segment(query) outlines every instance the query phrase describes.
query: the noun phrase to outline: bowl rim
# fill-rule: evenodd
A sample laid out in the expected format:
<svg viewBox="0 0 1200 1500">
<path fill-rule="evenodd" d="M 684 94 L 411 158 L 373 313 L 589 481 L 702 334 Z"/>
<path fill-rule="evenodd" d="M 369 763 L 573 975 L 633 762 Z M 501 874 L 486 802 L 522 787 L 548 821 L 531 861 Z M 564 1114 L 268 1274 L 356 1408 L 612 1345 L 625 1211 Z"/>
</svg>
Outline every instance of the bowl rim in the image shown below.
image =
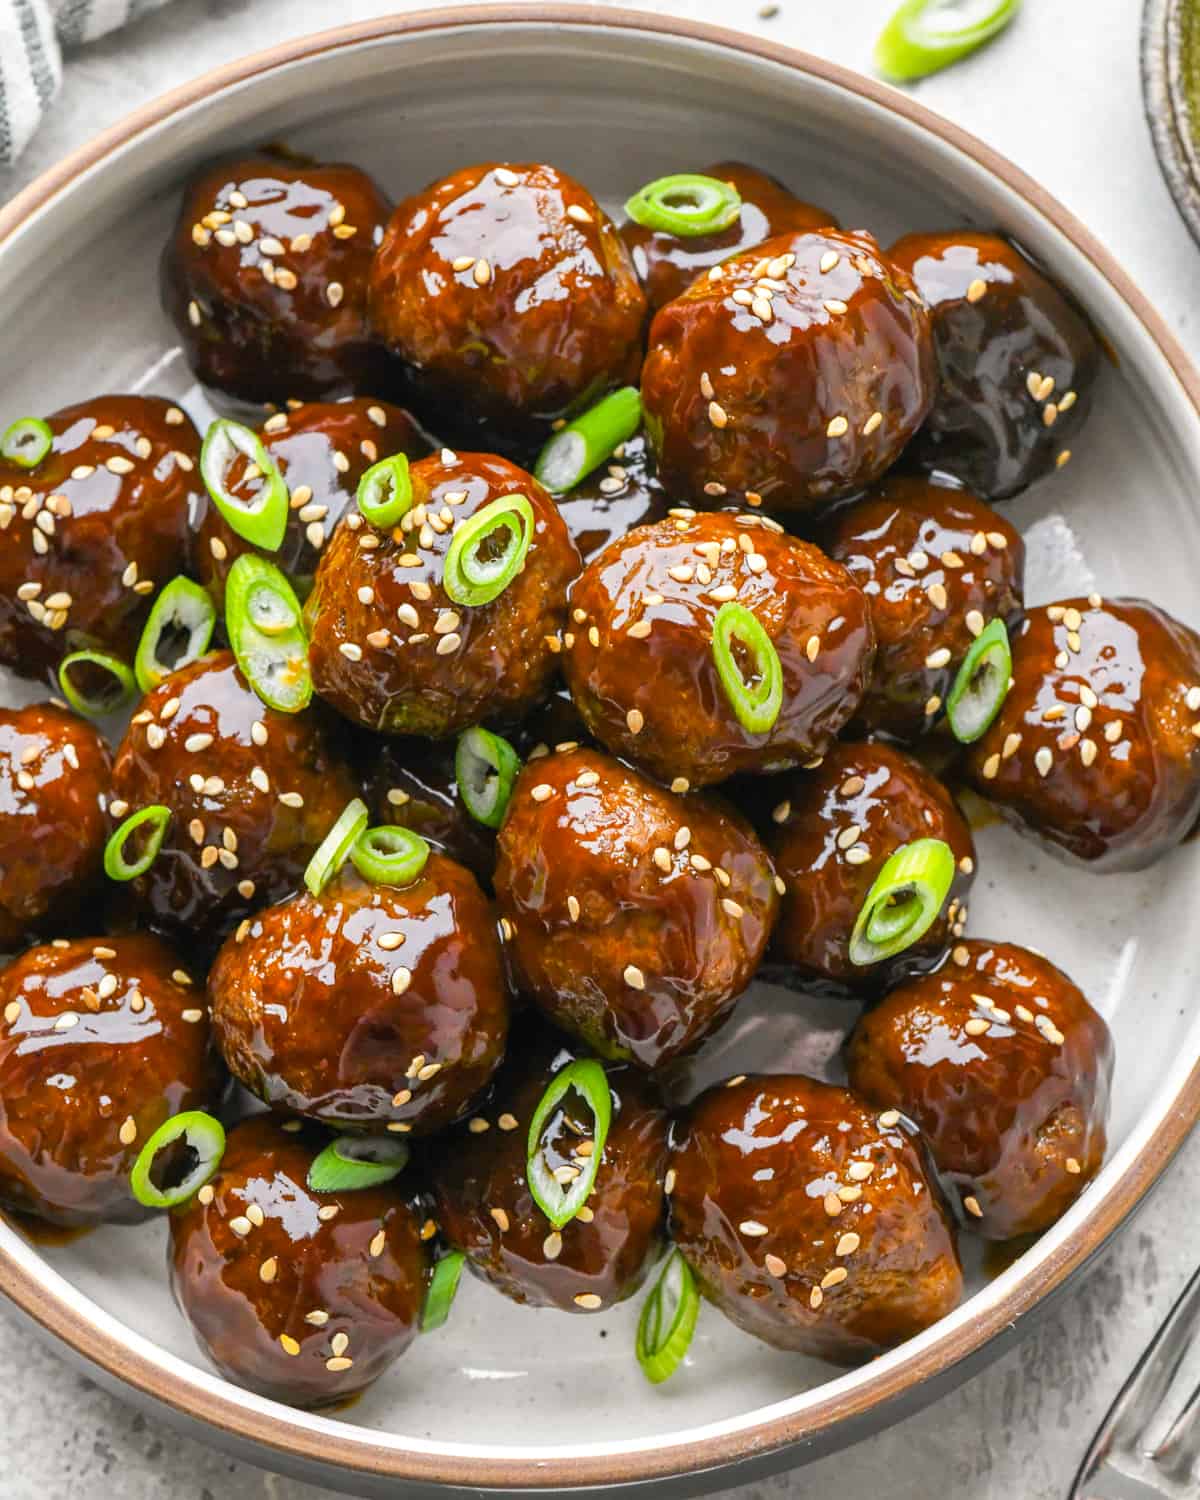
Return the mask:
<svg viewBox="0 0 1200 1500">
<path fill-rule="evenodd" d="M 1105 1196 L 1059 1246 L 1022 1276 L 1006 1274 L 976 1315 L 939 1333 L 939 1324 L 911 1344 L 912 1353 L 846 1390 L 817 1386 L 801 1411 L 788 1411 L 662 1448 L 638 1440 L 623 1450 L 547 1456 L 466 1454 L 432 1442 L 405 1449 L 376 1441 L 363 1429 L 344 1429 L 274 1403 L 264 1403 L 204 1370 L 173 1378 L 152 1355 L 153 1346 L 107 1316 L 91 1322 L 51 1282 L 60 1279 L 33 1255 L 20 1257 L 0 1241 L 0 1290 L 28 1317 L 89 1362 L 186 1421 L 198 1421 L 287 1468 L 301 1463 L 350 1476 L 477 1490 L 576 1490 L 667 1479 L 721 1469 L 802 1443 L 812 1444 L 838 1424 L 860 1433 L 875 1412 L 971 1358 L 1059 1288 L 1101 1248 L 1153 1186 L 1200 1116 L 1200 1064 L 1196 1060 L 1155 1128 L 1132 1149 Z M 687 19 L 603 5 L 522 0 L 518 3 L 462 5 L 377 17 L 282 42 L 206 72 L 146 103 L 53 165 L 0 209 L 0 252 L 21 227 L 90 170 L 189 106 L 285 65 L 388 38 L 469 27 L 515 25 L 641 32 L 711 46 L 767 61 L 836 87 L 903 118 L 967 157 L 1035 209 L 1089 262 L 1149 334 L 1200 419 L 1200 376 L 1150 302 L 1092 233 L 1034 179 L 979 139 L 907 95 L 848 68 L 765 38 Z"/>
</svg>

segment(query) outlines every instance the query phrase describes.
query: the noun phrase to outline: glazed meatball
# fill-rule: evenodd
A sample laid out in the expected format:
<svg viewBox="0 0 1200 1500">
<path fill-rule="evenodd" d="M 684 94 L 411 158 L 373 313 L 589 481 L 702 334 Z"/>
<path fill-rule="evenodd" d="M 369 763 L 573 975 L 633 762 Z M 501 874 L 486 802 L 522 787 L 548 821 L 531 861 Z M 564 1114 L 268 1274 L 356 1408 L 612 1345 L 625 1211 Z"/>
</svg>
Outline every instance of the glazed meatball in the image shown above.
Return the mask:
<svg viewBox="0 0 1200 1500">
<path fill-rule="evenodd" d="M 551 1079 L 579 1055 L 559 1039 L 522 1034 L 478 1119 L 488 1124 L 462 1127 L 438 1146 L 435 1167 L 439 1222 L 446 1239 L 464 1251 L 478 1275 L 518 1303 L 576 1312 L 605 1309 L 634 1293 L 660 1249 L 664 1215 L 663 1181 L 667 1152 L 667 1116 L 650 1082 L 628 1065 L 610 1064 L 606 1069 L 612 1103 L 612 1117 L 600 1167 L 583 1211 L 557 1232 L 536 1202 L 527 1183 L 527 1140 L 531 1120 Z M 593 1148 L 594 1116 L 577 1091 L 569 1089 L 548 1120 L 541 1137 L 545 1162 L 551 1171 L 579 1170 Z"/>
<path fill-rule="evenodd" d="M 133 882 L 137 900 L 151 920 L 175 932 L 203 931 L 217 940 L 253 908 L 281 898 L 296 887 L 313 852 L 357 789 L 316 709 L 289 715 L 266 707 L 248 685 L 230 652 L 215 652 L 172 674 L 143 699 L 116 754 L 110 814 L 117 820 L 147 805 L 165 805 L 172 813 L 161 850 L 151 867 Z"/>
<path fill-rule="evenodd" d="M 1019 252 L 996 235 L 961 231 L 905 236 L 891 248 L 892 260 L 910 274 L 930 310 L 938 371 L 937 392 L 928 420 L 909 452 L 921 466 L 947 472 L 991 499 L 1005 499 L 1070 459 L 1070 447 L 1084 423 L 1101 361 L 1100 346 L 1081 313 Z"/>
<path fill-rule="evenodd" d="M 523 989 L 557 1026 L 580 1037 L 605 1057 L 629 1059 L 651 1070 L 692 1047 L 723 1020 L 759 965 L 779 900 L 769 859 L 748 826 L 734 813 L 700 798 L 681 798 L 598 752 L 582 749 L 536 759 L 521 772 L 499 835 L 496 888 L 505 936 Z"/>
<path fill-rule="evenodd" d="M 458 791 L 455 766 L 456 741 L 433 742 L 417 739 L 370 742 L 365 794 L 375 823 L 398 825 L 412 830 L 441 852 L 467 867 L 486 889 L 490 889 L 495 865 L 495 831 L 471 817 Z"/>
<path fill-rule="evenodd" d="M 825 541 L 829 555 L 844 565 L 867 595 L 877 644 L 873 676 L 857 720 L 866 729 L 913 741 L 938 723 L 942 707 L 974 638 L 995 618 L 1014 628 L 1023 603 L 1024 546 L 1017 529 L 968 491 L 922 476 L 892 476 L 835 515 Z"/>
<path fill-rule="evenodd" d="M 1032 610 L 1013 640 L 1012 687 L 991 726 L 971 748 L 966 767 L 971 784 L 1019 828 L 1034 834 L 1053 852 L 1069 856 L 1098 871 L 1143 869 L 1188 836 L 1200 812 L 1200 636 L 1146 601 L 1088 596 Z"/>
<path fill-rule="evenodd" d="M 45 419 L 54 437 L 45 457 L 31 468 L 0 460 L 0 663 L 25 677 L 53 677 L 64 655 L 92 646 L 131 660 L 156 591 L 187 567 L 191 518 L 200 506 L 203 489 L 199 479 L 199 436 L 182 409 L 158 397 L 103 396 L 61 410 Z"/>
<path fill-rule="evenodd" d="M 777 511 L 806 512 L 870 483 L 890 467 L 927 414 L 935 385 L 928 316 L 906 273 L 889 263 L 868 234 L 830 231 L 778 236 L 730 260 L 659 311 L 653 322 L 641 383 L 646 425 L 658 458 L 659 476 L 669 495 L 701 504 L 726 496 Z"/>
<path fill-rule="evenodd" d="M 699 276 L 734 255 L 745 252 L 771 238 L 786 233 L 803 233 L 837 225 L 834 216 L 796 197 L 772 175 L 743 163 L 729 160 L 705 168 L 702 175 L 730 183 L 742 199 L 739 217 L 729 228 L 715 233 L 686 237 L 647 228 L 630 220 L 622 224 L 620 231 L 646 293 L 652 312 L 681 295 Z"/>
<path fill-rule="evenodd" d="M 974 876 L 975 852 L 970 829 L 949 792 L 916 760 L 882 743 L 836 744 L 816 770 L 794 773 L 772 788 L 779 799 L 773 809 L 768 845 L 785 889 L 774 943 L 779 956 L 806 975 L 854 987 L 892 982 L 899 973 L 932 967 L 963 928 L 967 915 L 966 898 Z M 920 839 L 944 840 L 954 855 L 956 872 L 943 908 L 922 938 L 894 958 L 876 965 L 856 966 L 849 953 L 856 919 L 880 871 L 897 850 Z"/>
<path fill-rule="evenodd" d="M 186 186 L 177 223 L 164 251 L 161 267 L 162 304 L 178 331 L 192 372 L 208 387 L 246 402 L 282 402 L 287 398 L 312 399 L 373 387 L 382 362 L 367 325 L 367 276 L 391 206 L 372 179 L 356 167 L 264 154 L 219 162 L 202 168 Z"/>
<path fill-rule="evenodd" d="M 270 416 L 258 431 L 265 447 L 275 461 L 289 489 L 291 505 L 283 541 L 268 559 L 285 572 L 301 597 L 309 591 L 322 549 L 344 513 L 354 507 L 360 477 L 379 459 L 402 453 L 415 460 L 429 451 L 429 445 L 410 416 L 400 408 L 367 397 L 339 402 L 313 402 Z M 260 551 L 233 531 L 214 504 L 209 504 L 198 531 L 195 547 L 196 573 L 212 594 L 220 612 L 223 608 L 225 581 L 234 562 L 242 553 Z M 239 455 L 226 479 L 233 494 L 250 502 L 253 491 L 239 487 L 249 461 Z"/>
<path fill-rule="evenodd" d="M 248 1089 L 276 1110 L 301 1115 L 335 1127 L 429 1133 L 457 1118 L 489 1079 L 504 1053 L 509 1004 L 492 909 L 469 871 L 434 852 L 417 880 L 404 887 L 369 883 L 348 865 L 319 897 L 304 891 L 247 919 L 219 952 L 208 980 L 217 1042 L 231 1071 Z"/>
<path fill-rule="evenodd" d="M 553 649 L 566 615 L 566 588 L 579 569 L 579 557 L 553 502 L 532 476 L 500 457 L 444 451 L 411 468 L 414 504 L 394 530 L 379 533 L 356 512 L 346 515 L 323 554 L 307 609 L 311 637 L 310 658 L 316 691 L 349 720 L 381 734 L 447 737 L 486 718 L 504 721 L 519 718 L 545 695 L 555 668 Z M 534 514 L 532 538 L 521 570 L 490 602 L 469 606 L 457 603 L 447 590 L 446 560 L 458 529 L 487 505 L 513 494 L 526 497 Z"/>
<path fill-rule="evenodd" d="M 516 431 L 544 423 L 636 375 L 645 300 L 621 237 L 586 189 L 551 166 L 535 164 L 509 166 L 486 164 L 464 168 L 402 202 L 394 213 L 372 268 L 370 314 L 377 334 L 417 373 L 417 388 L 440 414 L 439 432 L 461 419 L 464 406 Z"/>
<path fill-rule="evenodd" d="M 669 502 L 654 473 L 644 434 L 638 433 L 618 448 L 611 462 L 586 477 L 568 493 L 556 497 L 556 503 L 582 559 L 587 562 L 610 543 L 636 527 L 661 520 L 667 513 Z"/>
<path fill-rule="evenodd" d="M 41 703 L 18 709 L 0 709 L 0 952 L 13 948 L 23 936 L 50 920 L 61 922 L 75 914 L 98 884 L 108 832 L 105 811 L 112 763 L 107 744 L 90 724 L 54 704 Z"/>
<path fill-rule="evenodd" d="M 30 949 L 0 972 L 0 1204 L 64 1226 L 138 1222 L 147 1213 L 132 1194 L 128 1177 L 147 1138 L 177 1112 L 212 1107 L 220 1087 L 203 995 L 166 945 L 148 934 L 54 942 Z"/>
<path fill-rule="evenodd" d="M 1099 1170 L 1106 1146 L 1105 1125 L 1113 1058 L 1109 1028 L 1069 978 L 1045 958 L 1019 946 L 974 940 L 958 944 L 943 968 L 903 985 L 862 1018 L 851 1040 L 848 1060 L 851 1086 L 876 1107 L 900 1110 L 918 1126 L 937 1166 L 959 1193 L 970 1226 L 991 1240 L 1042 1231 L 1060 1218 Z"/>
<path fill-rule="evenodd" d="M 866 598 L 847 572 L 812 546 L 787 535 L 767 516 L 679 511 L 663 522 L 634 531 L 602 552 L 585 570 L 571 590 L 571 625 L 564 639 L 564 669 L 575 702 L 590 731 L 610 749 L 668 782 L 701 787 L 742 771 L 784 768 L 820 755 L 857 709 L 871 671 L 872 633 Z M 748 609 L 768 636 L 781 666 L 782 694 L 777 715 L 769 730 L 750 729 L 739 716 L 719 670 L 714 639 L 718 614 L 729 603 Z M 728 645 L 738 677 L 750 688 L 762 679 L 762 669 L 736 633 Z"/>
<path fill-rule="evenodd" d="M 675 1182 L 669 1199 L 670 1231 L 708 1298 L 739 1327 L 772 1345 L 845 1364 L 862 1362 L 922 1331 L 957 1306 L 963 1292 L 953 1226 L 915 1144 L 893 1110 L 879 1117 L 849 1091 L 800 1076 L 759 1076 L 713 1088 L 701 1096 L 676 1131 L 672 1161 Z"/>
<path fill-rule="evenodd" d="M 219 1172 L 182 1210 L 171 1216 L 170 1270 L 175 1299 L 203 1349 L 223 1376 L 262 1395 L 296 1406 L 313 1408 L 344 1400 L 379 1377 L 407 1348 L 417 1334 L 429 1279 L 429 1264 L 412 1211 L 392 1185 L 321 1194 L 308 1187 L 308 1172 L 324 1141 L 314 1129 L 293 1135 L 269 1117 L 259 1116 L 240 1123 L 229 1134 Z"/>
</svg>

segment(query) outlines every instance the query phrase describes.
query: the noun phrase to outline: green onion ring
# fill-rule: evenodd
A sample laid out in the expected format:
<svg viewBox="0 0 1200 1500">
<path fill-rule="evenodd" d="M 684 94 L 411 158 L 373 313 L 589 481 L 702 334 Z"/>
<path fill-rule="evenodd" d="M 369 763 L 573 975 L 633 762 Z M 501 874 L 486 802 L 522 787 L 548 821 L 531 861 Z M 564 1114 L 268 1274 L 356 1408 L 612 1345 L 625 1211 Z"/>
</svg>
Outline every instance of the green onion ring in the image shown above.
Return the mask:
<svg viewBox="0 0 1200 1500">
<path fill-rule="evenodd" d="M 349 858 L 354 844 L 367 827 L 369 816 L 366 804 L 358 797 L 348 803 L 309 861 L 304 873 L 304 882 L 311 895 L 319 896 Z"/>
<path fill-rule="evenodd" d="M 267 551 L 277 551 L 285 534 L 289 513 L 289 490 L 277 465 L 260 437 L 250 428 L 226 418 L 219 418 L 210 425 L 202 445 L 200 468 L 206 489 L 220 513 L 235 532 L 250 543 Z M 239 453 L 258 469 L 262 481 L 253 499 L 248 501 L 235 496 L 227 485 L 228 475 Z"/>
<path fill-rule="evenodd" d="M 637 432 L 642 416 L 640 392 L 637 388 L 627 386 L 612 392 L 552 435 L 541 450 L 534 469 L 535 478 L 555 495 L 565 494 L 581 482 L 583 478 L 609 459 L 617 448 Z"/>
<path fill-rule="evenodd" d="M 781 710 L 783 698 L 782 668 L 775 645 L 759 620 L 747 607 L 730 600 L 720 607 L 714 620 L 712 651 L 720 682 L 731 707 L 742 726 L 751 734 L 766 734 L 773 728 Z M 752 660 L 755 680 L 748 682 L 734 649 L 735 640 Z"/>
<path fill-rule="evenodd" d="M 457 1293 L 466 1258 L 462 1251 L 452 1251 L 441 1258 L 435 1266 L 421 1317 L 421 1333 L 428 1333 L 443 1325 L 446 1321 Z"/>
<path fill-rule="evenodd" d="M 357 488 L 357 503 L 359 511 L 370 524 L 382 530 L 393 527 L 412 506 L 413 492 L 408 459 L 403 452 L 378 461 L 362 475 Z"/>
<path fill-rule="evenodd" d="M 342 1135 L 330 1142 L 314 1160 L 307 1173 L 307 1186 L 315 1193 L 326 1193 L 361 1190 L 388 1182 L 400 1174 L 409 1162 L 410 1150 L 406 1143 L 389 1136 L 362 1136 Z"/>
<path fill-rule="evenodd" d="M 187 1201 L 217 1173 L 225 1150 L 226 1136 L 221 1122 L 207 1112 L 195 1110 L 181 1113 L 170 1118 L 146 1140 L 130 1173 L 130 1188 L 139 1203 L 149 1208 L 171 1208 Z M 174 1187 L 160 1188 L 153 1182 L 152 1171 L 156 1158 L 177 1142 L 195 1158 Z"/>
<path fill-rule="evenodd" d="M 234 563 L 225 582 L 225 628 L 239 667 L 255 693 L 268 706 L 284 713 L 297 713 L 309 705 L 313 689 L 306 632 L 303 624 L 301 607 L 287 577 L 271 562 L 254 553 L 244 553 Z"/>
<path fill-rule="evenodd" d="M 171 815 L 170 809 L 164 805 L 151 804 L 127 816 L 107 841 L 103 859 L 105 873 L 114 881 L 127 882 L 146 872 L 154 862 L 161 848 Z M 125 857 L 125 847 L 131 835 L 144 824 L 151 826 L 143 853 L 131 864 Z"/>
<path fill-rule="evenodd" d="M 961 17 L 962 5 L 954 0 L 904 0 L 887 23 L 876 44 L 875 61 L 880 72 L 898 83 L 917 80 L 957 62 L 991 40 L 1013 20 L 1020 7 L 1020 0 L 977 0 L 966 8 L 976 16 L 965 20 Z"/>
<path fill-rule="evenodd" d="M 895 851 L 876 876 L 856 920 L 849 944 L 850 963 L 862 968 L 880 962 L 908 949 L 926 934 L 941 910 L 955 878 L 956 864 L 950 845 L 939 839 L 919 839 Z"/>
<path fill-rule="evenodd" d="M 485 604 L 499 596 L 522 568 L 533 536 L 534 514 L 529 499 L 519 493 L 495 499 L 458 524 L 453 534 L 444 564 L 443 589 L 453 602 L 469 607 Z M 481 554 L 485 543 L 506 532 L 508 539 L 499 553 L 487 560 Z"/>
<path fill-rule="evenodd" d="M 0 457 L 25 469 L 36 468 L 50 451 L 53 443 L 53 431 L 46 421 L 36 418 L 22 418 L 14 421 L 0 435 Z"/>
<path fill-rule="evenodd" d="M 111 654 L 100 650 L 84 649 L 69 654 L 60 663 L 57 676 L 60 689 L 70 705 L 78 713 L 89 718 L 100 718 L 124 708 L 138 695 L 133 673 L 125 662 Z M 90 697 L 71 681 L 71 669 L 78 666 L 91 666 L 108 675 L 114 685 L 109 689 Z"/>
<path fill-rule="evenodd" d="M 671 1253 L 662 1272 L 642 1307 L 636 1334 L 636 1356 L 644 1374 L 650 1382 L 658 1384 L 668 1379 L 680 1365 L 692 1341 L 700 1307 L 700 1299 L 692 1270 L 677 1248 Z"/>
<path fill-rule="evenodd" d="M 993 619 L 974 641 L 959 669 L 946 701 L 947 720 L 956 739 L 962 743 L 973 743 L 985 733 L 1001 709 L 1010 688 L 1012 676 L 1012 655 L 1006 627 L 1002 619 Z"/>
<path fill-rule="evenodd" d="M 208 648 L 216 621 L 216 612 L 211 598 L 205 589 L 186 577 L 177 576 L 164 586 L 154 603 L 136 649 L 134 667 L 138 686 L 144 694 L 158 686 L 167 676 L 197 660 Z M 182 652 L 170 663 L 164 661 L 159 653 L 161 644 L 168 633 L 186 632 L 187 640 Z"/>
<path fill-rule="evenodd" d="M 682 173 L 666 176 L 648 183 L 626 202 L 625 211 L 629 218 L 643 227 L 684 238 L 697 237 L 721 232 L 734 224 L 740 216 L 742 201 L 738 192 L 730 183 L 701 174 Z"/>
<path fill-rule="evenodd" d="M 474 727 L 459 736 L 455 757 L 455 775 L 458 792 L 469 814 L 474 820 L 491 829 L 497 829 L 504 819 L 514 784 L 523 763 L 508 739 L 482 728 Z"/>
<path fill-rule="evenodd" d="M 362 832 L 350 848 L 350 858 L 361 876 L 372 883 L 399 886 L 409 886 L 421 875 L 429 858 L 430 846 L 423 837 L 408 828 L 396 825 L 377 825 Z"/>
<path fill-rule="evenodd" d="M 576 1215 L 591 1193 L 602 1158 L 611 1120 L 612 1101 L 608 1080 L 602 1065 L 594 1059 L 577 1059 L 557 1072 L 544 1092 L 531 1120 L 527 1142 L 527 1183 L 535 1201 L 555 1229 L 561 1229 Z M 573 1088 L 583 1099 L 593 1115 L 592 1148 L 590 1155 L 572 1164 L 581 1166 L 578 1176 L 564 1189 L 547 1165 L 542 1137 L 547 1122 L 563 1097 Z"/>
</svg>

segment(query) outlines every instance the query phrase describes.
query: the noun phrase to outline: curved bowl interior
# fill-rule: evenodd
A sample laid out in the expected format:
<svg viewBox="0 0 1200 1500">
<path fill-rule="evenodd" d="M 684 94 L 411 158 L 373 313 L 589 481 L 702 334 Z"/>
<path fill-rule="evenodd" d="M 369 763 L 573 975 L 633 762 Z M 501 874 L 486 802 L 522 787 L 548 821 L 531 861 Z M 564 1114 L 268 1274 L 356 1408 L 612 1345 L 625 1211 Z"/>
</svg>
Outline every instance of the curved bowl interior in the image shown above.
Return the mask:
<svg viewBox="0 0 1200 1500">
<path fill-rule="evenodd" d="M 904 230 L 962 224 L 1003 227 L 1073 290 L 1103 330 L 1113 352 L 1092 420 L 1069 467 L 1011 507 L 1029 542 L 1031 602 L 1079 592 L 1144 593 L 1198 626 L 1200 418 L 1179 369 L 1048 202 L 1033 200 L 952 132 L 939 133 L 915 107 L 818 64 L 735 49 L 706 34 L 672 34 L 661 21 L 561 15 L 493 23 L 464 14 L 303 51 L 227 86 L 208 89 L 119 145 L 46 201 L 0 215 L 0 356 L 7 412 L 40 412 L 105 389 L 151 389 L 206 411 L 156 301 L 156 262 L 186 169 L 219 149 L 284 138 L 299 150 L 361 162 L 396 196 L 473 159 L 552 160 L 584 180 L 612 207 L 646 178 L 720 157 L 755 161 L 886 244 Z M 996 825 L 983 829 L 971 931 L 1039 946 L 1077 978 L 1114 1027 L 1118 1059 L 1108 1165 L 1066 1220 L 997 1277 L 973 1257 L 970 1302 L 917 1341 L 848 1375 L 764 1348 L 707 1311 L 684 1373 L 663 1390 L 645 1386 L 631 1354 L 635 1308 L 591 1318 L 525 1311 L 469 1282 L 451 1320 L 341 1416 L 301 1416 L 230 1388 L 208 1372 L 166 1290 L 162 1226 L 98 1232 L 62 1246 L 35 1247 L 0 1224 L 0 1282 L 36 1317 L 143 1391 L 286 1455 L 323 1459 L 361 1486 L 382 1475 L 479 1487 L 595 1484 L 698 1471 L 798 1439 L 854 1433 L 868 1414 L 954 1365 L 1014 1321 L 1094 1249 L 1155 1176 L 1197 1111 L 1196 955 L 1181 938 L 1200 902 L 1200 856 L 1189 846 L 1146 875 L 1097 878 L 1065 869 Z M 706 1066 L 830 1067 L 847 1015 L 764 985 Z"/>
</svg>

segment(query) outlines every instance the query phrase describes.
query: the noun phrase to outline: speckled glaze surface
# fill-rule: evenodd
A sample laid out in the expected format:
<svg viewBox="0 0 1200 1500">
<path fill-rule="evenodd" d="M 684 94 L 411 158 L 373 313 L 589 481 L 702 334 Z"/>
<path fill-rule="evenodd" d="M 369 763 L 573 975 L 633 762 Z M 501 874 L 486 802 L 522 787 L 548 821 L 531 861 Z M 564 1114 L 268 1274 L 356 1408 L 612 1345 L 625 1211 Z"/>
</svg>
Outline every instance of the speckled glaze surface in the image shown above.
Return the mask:
<svg viewBox="0 0 1200 1500">
<path fill-rule="evenodd" d="M 1163 177 L 1190 232 L 1200 243 L 1200 137 L 1197 133 L 1186 95 L 1183 65 L 1184 17 L 1193 0 L 1145 0 L 1142 29 L 1141 56 L 1145 111 Z"/>
</svg>

